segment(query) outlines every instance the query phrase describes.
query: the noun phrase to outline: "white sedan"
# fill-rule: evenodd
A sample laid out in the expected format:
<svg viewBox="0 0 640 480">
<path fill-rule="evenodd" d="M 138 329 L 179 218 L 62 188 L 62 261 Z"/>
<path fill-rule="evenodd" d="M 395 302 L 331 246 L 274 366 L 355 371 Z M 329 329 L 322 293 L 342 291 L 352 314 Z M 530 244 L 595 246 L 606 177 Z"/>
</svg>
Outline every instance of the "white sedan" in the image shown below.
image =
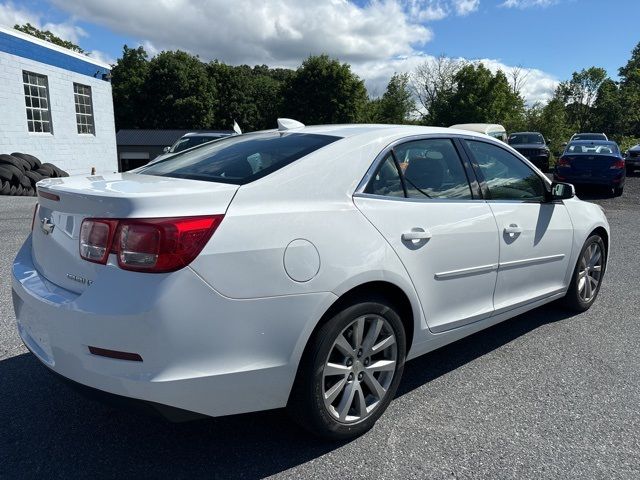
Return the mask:
<svg viewBox="0 0 640 480">
<path fill-rule="evenodd" d="M 30 351 L 51 370 L 76 383 L 101 391 L 151 403 L 159 409 L 216 416 L 286 407 L 295 419 L 314 433 L 331 438 L 349 438 L 369 430 L 390 403 L 400 382 L 405 361 L 556 299 L 581 312 L 591 307 L 600 289 L 609 250 L 609 227 L 601 207 L 576 199 L 572 185 L 551 182 L 527 160 L 503 142 L 473 132 L 414 126 L 374 125 L 307 126 L 283 118 L 279 129 L 235 136 L 184 152 L 129 173 L 40 181 L 32 231 L 13 263 L 13 297 L 19 334 Z"/>
</svg>

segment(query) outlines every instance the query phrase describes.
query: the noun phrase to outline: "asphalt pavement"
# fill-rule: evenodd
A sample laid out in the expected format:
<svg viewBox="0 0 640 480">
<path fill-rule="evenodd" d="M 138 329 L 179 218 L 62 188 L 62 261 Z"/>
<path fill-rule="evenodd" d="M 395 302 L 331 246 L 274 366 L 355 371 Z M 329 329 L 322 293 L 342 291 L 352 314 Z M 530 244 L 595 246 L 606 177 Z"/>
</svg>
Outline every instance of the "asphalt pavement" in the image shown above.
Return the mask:
<svg viewBox="0 0 640 480">
<path fill-rule="evenodd" d="M 354 479 L 358 478 L 493 479 L 553 478 L 562 479 L 640 479 L 640 186 L 638 177 L 629 179 L 623 197 L 613 199 L 598 191 L 579 191 L 579 196 L 603 205 L 612 228 L 612 251 L 602 290 L 594 306 L 587 313 L 572 315 L 553 305 L 534 310 L 408 363 L 397 397 L 372 431 L 353 441 L 339 444 L 320 441 L 293 426 L 281 410 L 178 424 L 89 401 L 53 378 L 19 342 L 11 303 L 10 268 L 14 256 L 29 231 L 35 199 L 31 198 L 0 197 L 0 478 L 83 478 L 128 477 L 151 478 L 281 478 Z"/>
</svg>

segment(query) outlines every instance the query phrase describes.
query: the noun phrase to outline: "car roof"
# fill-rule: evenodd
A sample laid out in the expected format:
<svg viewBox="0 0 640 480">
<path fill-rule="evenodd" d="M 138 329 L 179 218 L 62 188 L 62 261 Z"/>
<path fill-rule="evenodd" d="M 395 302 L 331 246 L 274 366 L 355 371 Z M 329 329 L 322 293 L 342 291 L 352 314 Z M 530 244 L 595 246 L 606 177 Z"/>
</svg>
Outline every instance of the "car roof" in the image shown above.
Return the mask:
<svg viewBox="0 0 640 480">
<path fill-rule="evenodd" d="M 391 136 L 431 135 L 436 134 L 448 135 L 455 134 L 481 137 L 486 139 L 486 135 L 476 132 L 468 130 L 441 127 L 410 125 L 388 124 L 335 124 L 331 125 L 320 125 L 306 126 L 287 130 L 287 133 L 297 133 L 327 135 L 339 137 L 345 139 L 360 136 L 370 136 L 381 135 L 386 137 Z M 264 133 L 278 131 L 272 129 L 254 133 Z"/>
<path fill-rule="evenodd" d="M 571 141 L 571 144 L 583 145 L 587 144 L 610 145 L 617 145 L 617 143 L 613 141 L 609 140 L 597 140 L 593 139 L 595 140 L 575 140 Z"/>
<path fill-rule="evenodd" d="M 536 134 L 537 135 L 541 135 L 541 133 L 539 132 L 527 131 L 525 132 L 513 132 L 508 136 L 519 134 L 525 134 L 532 135 Z"/>
<path fill-rule="evenodd" d="M 457 124 L 450 126 L 450 128 L 474 131 L 484 133 L 485 130 L 493 130 L 506 131 L 505 127 L 499 124 L 485 123 L 468 123 L 464 124 Z"/>
</svg>

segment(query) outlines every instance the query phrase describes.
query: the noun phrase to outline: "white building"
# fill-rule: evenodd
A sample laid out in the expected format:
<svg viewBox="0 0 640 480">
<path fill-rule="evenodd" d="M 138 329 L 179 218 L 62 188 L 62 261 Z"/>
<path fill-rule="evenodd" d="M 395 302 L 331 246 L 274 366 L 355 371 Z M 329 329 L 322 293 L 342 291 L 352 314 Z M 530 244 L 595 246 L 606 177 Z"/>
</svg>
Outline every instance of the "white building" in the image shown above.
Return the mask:
<svg viewBox="0 0 640 480">
<path fill-rule="evenodd" d="M 92 166 L 96 168 L 96 173 L 108 173 L 117 171 L 117 157 L 112 92 L 110 81 L 110 66 L 89 57 L 38 39 L 15 30 L 0 28 L 0 154 L 18 152 L 32 154 L 44 162 L 52 163 L 72 174 L 90 174 Z"/>
</svg>

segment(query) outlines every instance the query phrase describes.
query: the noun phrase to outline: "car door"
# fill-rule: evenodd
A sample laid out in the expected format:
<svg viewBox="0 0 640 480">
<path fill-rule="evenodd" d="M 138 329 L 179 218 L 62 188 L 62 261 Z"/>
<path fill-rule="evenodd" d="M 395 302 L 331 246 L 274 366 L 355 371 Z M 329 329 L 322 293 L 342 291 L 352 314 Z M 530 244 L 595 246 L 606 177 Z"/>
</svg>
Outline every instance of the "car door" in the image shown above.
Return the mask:
<svg viewBox="0 0 640 480">
<path fill-rule="evenodd" d="M 459 151 L 462 147 L 450 138 L 427 138 L 401 143 L 381 154 L 379 162 L 373 167 L 370 181 L 361 187 L 354 197 L 355 205 L 388 241 L 403 263 L 413 282 L 420 299 L 429 329 L 436 333 L 484 319 L 493 314 L 493 295 L 496 281 L 499 255 L 498 232 L 491 209 L 479 196 L 479 187 L 468 162 L 464 163 Z"/>
<path fill-rule="evenodd" d="M 494 297 L 496 314 L 533 301 L 562 292 L 567 286 L 573 236 L 573 227 L 568 211 L 562 202 L 548 202 L 545 183 L 538 173 L 522 160 L 502 146 L 479 140 L 464 140 L 468 149 L 482 187 L 485 198 L 495 217 L 500 235 L 500 249 L 498 277 Z"/>
</svg>

